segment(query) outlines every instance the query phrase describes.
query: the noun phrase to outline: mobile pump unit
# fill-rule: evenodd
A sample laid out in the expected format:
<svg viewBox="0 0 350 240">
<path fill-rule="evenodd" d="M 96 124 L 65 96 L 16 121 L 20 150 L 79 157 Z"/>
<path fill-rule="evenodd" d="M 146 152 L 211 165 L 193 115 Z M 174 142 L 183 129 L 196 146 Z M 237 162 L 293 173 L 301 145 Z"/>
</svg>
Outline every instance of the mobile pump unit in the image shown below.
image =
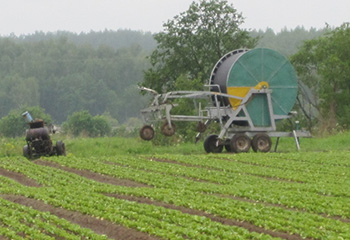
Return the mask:
<svg viewBox="0 0 350 240">
<path fill-rule="evenodd" d="M 43 120 L 33 120 L 29 112 L 26 112 L 21 115 L 25 118 L 29 125 L 29 129 L 26 130 L 26 144 L 23 148 L 23 155 L 29 159 L 33 159 L 42 156 L 51 156 L 55 155 L 59 156 L 63 155 L 64 156 L 66 155 L 65 144 L 61 140 L 57 141 L 54 146 L 50 137 L 50 132 L 49 128 L 45 125 Z"/>
<path fill-rule="evenodd" d="M 224 148 L 229 152 L 248 152 L 251 147 L 256 152 L 269 152 L 272 146 L 271 137 L 277 137 L 275 148 L 276 151 L 280 137 L 294 137 L 298 151 L 300 149 L 299 137 L 311 137 L 310 133 L 296 128 L 290 132 L 279 132 L 276 128 L 276 121 L 291 118 L 296 113 L 291 111 L 295 103 L 298 92 L 298 79 L 291 63 L 281 54 L 273 50 L 265 48 L 259 48 L 251 50 L 242 49 L 229 52 L 218 61 L 213 69 L 207 86 L 210 91 L 177 91 L 160 94 L 153 90 L 144 87 L 140 89 L 154 93 L 154 99 L 150 106 L 140 111 L 146 124 L 140 129 L 140 137 L 145 140 L 151 140 L 154 136 L 153 122 L 162 121 L 161 132 L 168 137 L 175 133 L 175 126 L 174 121 L 198 121 L 197 128 L 198 132 L 196 139 L 198 140 L 210 123 L 214 121 L 220 123 L 220 133 L 207 136 L 204 142 L 204 148 L 206 152 L 220 153 Z M 211 105 L 202 109 L 198 103 L 198 115 L 194 116 L 180 115 L 172 115 L 171 110 L 177 105 L 171 103 L 171 99 L 188 98 L 193 99 L 208 98 Z"/>
</svg>

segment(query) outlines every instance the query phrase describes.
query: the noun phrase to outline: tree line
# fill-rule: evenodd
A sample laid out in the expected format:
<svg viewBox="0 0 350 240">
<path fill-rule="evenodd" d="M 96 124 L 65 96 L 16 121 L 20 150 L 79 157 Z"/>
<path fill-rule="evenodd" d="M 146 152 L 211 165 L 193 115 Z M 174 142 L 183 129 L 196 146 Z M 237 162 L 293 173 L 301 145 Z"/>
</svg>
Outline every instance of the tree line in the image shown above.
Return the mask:
<svg viewBox="0 0 350 240">
<path fill-rule="evenodd" d="M 88 110 L 93 116 L 108 113 L 120 122 L 124 122 L 127 118 L 138 116 L 138 112 L 145 100 L 140 94 L 136 86 L 142 80 L 143 70 L 149 65 L 146 56 L 150 53 L 137 44 L 117 49 L 106 45 L 95 47 L 91 45 L 79 45 L 69 41 L 67 37 L 60 36 L 52 39 L 36 41 L 21 41 L 8 38 L 0 38 L 0 117 L 6 116 L 10 110 L 26 106 L 40 106 L 50 115 L 56 123 L 61 123 L 66 120 L 68 115 L 80 110 Z"/>
</svg>

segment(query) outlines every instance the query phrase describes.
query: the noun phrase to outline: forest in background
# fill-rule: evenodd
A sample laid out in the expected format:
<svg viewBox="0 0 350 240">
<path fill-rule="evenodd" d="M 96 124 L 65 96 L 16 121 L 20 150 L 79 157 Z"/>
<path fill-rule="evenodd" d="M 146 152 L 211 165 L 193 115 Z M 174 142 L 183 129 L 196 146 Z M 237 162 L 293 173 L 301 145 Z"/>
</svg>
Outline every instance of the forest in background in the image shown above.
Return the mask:
<svg viewBox="0 0 350 240">
<path fill-rule="evenodd" d="M 40 106 L 51 116 L 54 123 L 59 124 L 66 121 L 67 117 L 77 111 L 88 110 L 93 116 L 106 114 L 118 120 L 119 123 L 125 123 L 129 118 L 139 117 L 139 110 L 148 104 L 148 97 L 140 95 L 137 85 L 143 81 L 144 73 L 150 66 L 148 57 L 157 46 L 152 34 L 148 32 L 125 30 L 112 31 L 106 30 L 101 32 L 77 33 L 63 32 L 49 33 L 37 32 L 31 35 L 0 37 L 0 117 L 4 117 L 13 109 L 17 109 L 26 106 Z M 284 29 L 277 33 L 270 29 L 249 32 L 252 37 L 259 37 L 258 47 L 266 47 L 274 49 L 288 56 L 296 53 L 303 42 L 320 36 L 325 31 L 313 29 L 306 30 L 300 26 L 295 29 Z"/>
</svg>

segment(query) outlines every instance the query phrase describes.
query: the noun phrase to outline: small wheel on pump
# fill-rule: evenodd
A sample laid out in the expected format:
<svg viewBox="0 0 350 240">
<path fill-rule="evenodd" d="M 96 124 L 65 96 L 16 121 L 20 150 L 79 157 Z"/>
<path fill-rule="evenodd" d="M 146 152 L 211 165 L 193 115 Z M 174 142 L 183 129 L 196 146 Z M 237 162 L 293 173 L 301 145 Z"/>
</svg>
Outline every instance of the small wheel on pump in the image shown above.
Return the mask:
<svg viewBox="0 0 350 240">
<path fill-rule="evenodd" d="M 31 157 L 31 152 L 29 146 L 27 145 L 26 144 L 23 148 L 23 156 L 29 159 L 31 159 L 32 155 Z"/>
<path fill-rule="evenodd" d="M 224 146 L 225 150 L 229 153 L 232 153 L 233 151 L 231 147 L 230 140 L 231 139 L 226 139 Z"/>
<path fill-rule="evenodd" d="M 223 149 L 223 145 L 219 144 L 218 140 L 218 136 L 216 135 L 211 135 L 207 137 L 204 142 L 204 148 L 207 153 L 221 153 Z"/>
<path fill-rule="evenodd" d="M 65 144 L 60 140 L 56 142 L 56 152 L 57 156 L 66 156 L 66 153 Z"/>
<path fill-rule="evenodd" d="M 140 130 L 140 137 L 144 140 L 148 141 L 154 138 L 154 130 L 151 125 L 147 125 L 143 126 Z"/>
<path fill-rule="evenodd" d="M 166 136 L 171 136 L 175 134 L 175 127 L 174 123 L 171 123 L 171 126 L 169 126 L 168 122 L 166 122 L 162 125 L 161 130 L 161 132 Z"/>
<path fill-rule="evenodd" d="M 238 153 L 244 152 L 248 152 L 251 146 L 251 141 L 249 137 L 244 133 L 238 133 L 234 135 L 230 141 L 230 147 L 233 152 Z"/>
<path fill-rule="evenodd" d="M 232 153 L 233 152 L 231 148 L 231 145 L 229 144 L 225 144 L 224 146 L 226 151 L 230 153 Z"/>
<path fill-rule="evenodd" d="M 259 133 L 255 135 L 252 140 L 252 149 L 256 152 L 269 152 L 271 148 L 272 144 L 271 138 L 266 134 L 264 133 Z"/>
</svg>

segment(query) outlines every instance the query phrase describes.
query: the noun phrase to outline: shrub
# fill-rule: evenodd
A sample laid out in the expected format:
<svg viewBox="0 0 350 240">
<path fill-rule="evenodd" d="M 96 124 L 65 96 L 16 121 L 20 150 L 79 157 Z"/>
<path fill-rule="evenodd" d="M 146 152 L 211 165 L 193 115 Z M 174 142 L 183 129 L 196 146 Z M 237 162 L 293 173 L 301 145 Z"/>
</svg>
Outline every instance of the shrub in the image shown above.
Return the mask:
<svg viewBox="0 0 350 240">
<path fill-rule="evenodd" d="M 76 112 L 69 116 L 66 122 L 63 123 L 63 127 L 64 131 L 75 136 L 79 136 L 83 135 L 84 136 L 95 137 L 109 135 L 111 131 L 111 127 L 108 120 L 105 116 L 97 116 L 93 117 L 88 111 L 84 110 L 82 111 Z"/>
<path fill-rule="evenodd" d="M 6 137 L 14 137 L 23 136 L 25 132 L 28 127 L 28 124 L 22 116 L 22 112 L 28 111 L 34 119 L 42 119 L 47 124 L 51 124 L 51 116 L 45 113 L 44 109 L 41 108 L 37 106 L 35 107 L 23 107 L 19 109 L 11 110 L 9 114 L 1 119 L 0 122 L 0 134 Z"/>
<path fill-rule="evenodd" d="M 108 120 L 105 116 L 101 115 L 99 115 L 92 118 L 92 123 L 93 127 L 91 133 L 90 131 L 90 136 L 94 137 L 110 135 L 111 131 L 111 127 Z"/>
</svg>

